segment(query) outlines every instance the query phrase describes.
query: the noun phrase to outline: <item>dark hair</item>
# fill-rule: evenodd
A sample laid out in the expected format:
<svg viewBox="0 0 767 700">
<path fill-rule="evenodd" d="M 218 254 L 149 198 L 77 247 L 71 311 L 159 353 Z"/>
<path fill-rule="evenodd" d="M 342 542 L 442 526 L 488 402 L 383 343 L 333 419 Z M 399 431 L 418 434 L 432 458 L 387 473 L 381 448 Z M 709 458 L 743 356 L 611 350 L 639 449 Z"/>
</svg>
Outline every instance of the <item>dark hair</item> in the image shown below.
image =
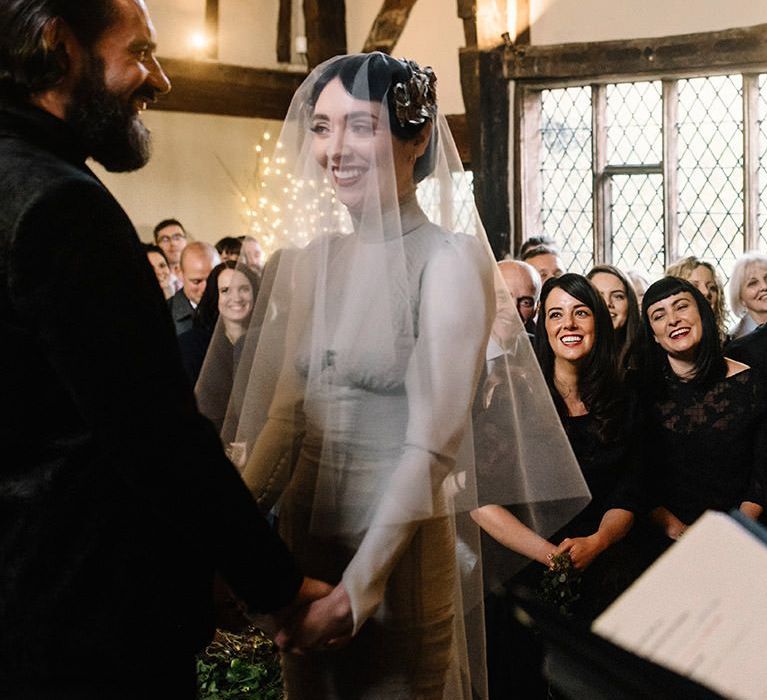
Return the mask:
<svg viewBox="0 0 767 700">
<path fill-rule="evenodd" d="M 558 248 L 555 241 L 552 237 L 545 235 L 539 235 L 527 238 L 520 246 L 517 256 L 517 259 L 524 260 L 528 250 L 542 246 L 553 249 L 558 254 Z"/>
<path fill-rule="evenodd" d="M 543 244 L 539 244 L 539 245 L 527 247 L 521 255 L 520 257 L 522 261 L 526 261 L 531 258 L 546 254 L 549 254 L 559 256 L 559 250 L 554 246 Z"/>
<path fill-rule="evenodd" d="M 69 62 L 62 46 L 52 46 L 45 39 L 45 28 L 54 20 L 59 18 L 64 21 L 84 48 L 89 50 L 108 28 L 112 26 L 119 13 L 113 0 L 4 0 L 0 4 L 0 95 L 26 101 L 30 95 L 53 87 L 65 76 L 69 68 Z"/>
<path fill-rule="evenodd" d="M 413 140 L 425 127 L 429 120 L 419 124 L 400 124 L 395 111 L 395 106 L 391 97 L 392 88 L 397 83 L 408 81 L 414 72 L 407 63 L 380 52 L 374 52 L 366 54 L 355 54 L 334 59 L 325 66 L 312 89 L 308 104 L 313 111 L 322 91 L 334 79 L 338 77 L 349 95 L 364 100 L 378 102 L 385 100 L 388 110 L 389 127 L 393 135 L 402 141 Z M 429 143 L 423 155 L 416 160 L 414 167 L 414 181 L 419 182 L 433 172 L 436 162 L 437 129 L 435 124 L 431 134 Z M 364 65 L 366 72 L 366 80 L 360 80 L 360 72 Z"/>
<path fill-rule="evenodd" d="M 713 382 L 723 378 L 727 371 L 727 365 L 722 352 L 718 327 L 714 313 L 706 299 L 695 286 L 686 280 L 676 277 L 666 276 L 649 286 L 643 298 L 642 309 L 642 316 L 645 340 L 644 360 L 646 364 L 645 385 L 661 393 L 666 384 L 663 374 L 670 370 L 668 354 L 655 340 L 648 312 L 652 305 L 671 296 L 685 292 L 689 293 L 696 303 L 701 320 L 702 328 L 701 340 L 698 347 L 692 376 L 689 381 L 705 383 Z"/>
<path fill-rule="evenodd" d="M 164 251 L 158 246 L 154 244 L 150 243 L 141 243 L 142 247 L 146 254 L 151 252 L 159 254 L 162 256 L 166 263 L 168 263 L 167 257 Z"/>
<path fill-rule="evenodd" d="M 226 236 L 220 239 L 215 245 L 216 250 L 220 255 L 225 254 L 234 254 L 239 255 L 242 247 L 243 240 L 239 237 Z"/>
<path fill-rule="evenodd" d="M 169 226 L 174 225 L 179 226 L 186 235 L 186 231 L 184 227 L 181 222 L 174 218 L 168 218 L 162 220 L 154 227 L 153 231 L 153 235 L 155 242 L 158 240 L 158 233 L 163 229 Z"/>
<path fill-rule="evenodd" d="M 554 289 L 561 289 L 588 307 L 594 315 L 594 346 L 579 368 L 578 375 L 578 387 L 581 399 L 596 423 L 599 437 L 603 442 L 610 442 L 621 432 L 623 412 L 620 408 L 623 398 L 617 368 L 613 329 L 609 312 L 601 296 L 584 276 L 573 273 L 566 273 L 559 277 L 547 279 L 542 288 L 540 303 L 540 316 L 536 326 L 534 346 L 545 379 L 560 417 L 564 418 L 568 416 L 567 408 L 562 397 L 554 384 L 555 356 L 549 341 L 546 326 L 546 302 L 549 295 Z"/>
<path fill-rule="evenodd" d="M 594 276 L 601 273 L 613 275 L 620 281 L 624 288 L 626 294 L 628 306 L 626 321 L 622 328 L 616 330 L 615 335 L 618 369 L 621 374 L 627 369 L 635 369 L 638 363 L 637 351 L 641 334 L 641 323 L 637 296 L 632 284 L 624 273 L 612 265 L 603 264 L 594 266 L 585 276 L 592 281 Z"/>
<path fill-rule="evenodd" d="M 220 263 L 212 269 L 207 279 L 205 289 L 195 314 L 194 326 L 212 334 L 219 316 L 218 305 L 219 298 L 218 279 L 221 273 L 227 269 L 235 270 L 245 276 L 251 284 L 254 304 L 259 291 L 259 279 L 248 267 L 230 260 Z"/>
</svg>

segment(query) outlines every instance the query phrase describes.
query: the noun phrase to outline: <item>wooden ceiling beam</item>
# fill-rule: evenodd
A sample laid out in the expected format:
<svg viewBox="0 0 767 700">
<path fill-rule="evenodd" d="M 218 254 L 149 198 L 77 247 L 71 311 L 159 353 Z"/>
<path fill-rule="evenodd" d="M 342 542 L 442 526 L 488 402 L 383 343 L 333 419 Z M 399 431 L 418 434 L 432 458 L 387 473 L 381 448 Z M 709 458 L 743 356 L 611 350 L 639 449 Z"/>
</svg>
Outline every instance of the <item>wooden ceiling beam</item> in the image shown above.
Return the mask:
<svg viewBox="0 0 767 700">
<path fill-rule="evenodd" d="M 404 30 L 411 11 L 417 0 L 384 0 L 370 30 L 362 50 L 364 52 L 381 51 L 390 55 L 399 40 Z"/>
<path fill-rule="evenodd" d="M 508 80 L 586 79 L 596 77 L 628 75 L 633 76 L 668 74 L 682 74 L 702 70 L 709 72 L 736 66 L 739 70 L 763 68 L 767 65 L 767 23 L 749 27 L 701 33 L 628 40 L 515 47 L 506 52 L 505 70 Z"/>
<path fill-rule="evenodd" d="M 159 58 L 172 83 L 172 90 L 167 96 L 161 97 L 152 108 L 160 110 L 272 119 L 280 120 L 284 118 L 293 95 L 306 76 L 303 74 L 277 70 L 251 68 L 210 62 L 185 60 L 173 58 Z"/>
<path fill-rule="evenodd" d="M 310 69 L 329 58 L 347 53 L 345 7 L 345 0 L 304 0 L 305 31 L 307 39 L 307 61 Z"/>
</svg>

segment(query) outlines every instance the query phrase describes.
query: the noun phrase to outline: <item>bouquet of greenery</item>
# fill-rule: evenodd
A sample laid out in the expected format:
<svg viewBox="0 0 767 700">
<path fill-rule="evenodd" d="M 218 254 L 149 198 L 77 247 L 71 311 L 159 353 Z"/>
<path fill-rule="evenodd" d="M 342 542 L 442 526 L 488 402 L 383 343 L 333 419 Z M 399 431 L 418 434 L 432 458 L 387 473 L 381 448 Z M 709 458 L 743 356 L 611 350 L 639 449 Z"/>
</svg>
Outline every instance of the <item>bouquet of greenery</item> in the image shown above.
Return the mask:
<svg viewBox="0 0 767 700">
<path fill-rule="evenodd" d="M 563 615 L 568 617 L 572 615 L 572 606 L 580 597 L 579 591 L 581 578 L 581 572 L 574 567 L 567 551 L 552 558 L 550 568 L 546 569 L 542 578 L 539 596 L 541 600 L 555 608 Z"/>
<path fill-rule="evenodd" d="M 283 700 L 284 696 L 278 653 L 271 640 L 254 626 L 242 635 L 217 629 L 213 642 L 198 656 L 196 660 L 198 700 Z"/>
</svg>

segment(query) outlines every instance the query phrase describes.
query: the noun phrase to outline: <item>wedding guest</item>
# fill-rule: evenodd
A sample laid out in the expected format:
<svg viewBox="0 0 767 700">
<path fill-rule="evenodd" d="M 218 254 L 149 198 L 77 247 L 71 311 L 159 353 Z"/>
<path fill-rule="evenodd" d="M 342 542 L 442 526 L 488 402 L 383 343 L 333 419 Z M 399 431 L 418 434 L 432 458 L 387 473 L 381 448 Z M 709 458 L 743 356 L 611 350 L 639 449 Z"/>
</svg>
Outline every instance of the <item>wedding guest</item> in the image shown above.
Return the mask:
<svg viewBox="0 0 767 700">
<path fill-rule="evenodd" d="M 547 281 L 542 289 L 540 318 L 536 330 L 535 346 L 543 373 L 569 439 L 592 495 L 591 503 L 550 541 L 557 544 L 555 555 L 567 552 L 575 568 L 585 572 L 579 614 L 585 617 L 594 617 L 628 585 L 635 574 L 630 563 L 630 546 L 618 546 L 628 533 L 640 504 L 638 487 L 639 471 L 638 425 L 635 402 L 620 380 L 616 359 L 614 332 L 609 312 L 600 295 L 584 276 L 569 273 Z"/>
<path fill-rule="evenodd" d="M 535 268 L 538 272 L 543 282 L 552 277 L 558 277 L 562 275 L 564 271 L 562 263 L 559 256 L 559 252 L 557 248 L 553 246 L 544 244 L 526 248 L 521 257 L 522 261 L 526 262 Z"/>
<path fill-rule="evenodd" d="M 194 313 L 200 301 L 205 290 L 207 279 L 213 267 L 220 263 L 220 259 L 214 247 L 208 243 L 195 241 L 187 245 L 181 255 L 181 261 L 180 270 L 183 287 L 168 300 L 168 304 L 178 336 L 192 328 Z"/>
<path fill-rule="evenodd" d="M 537 312 L 542 283 L 540 276 L 535 268 L 527 263 L 516 260 L 504 260 L 498 263 L 498 268 L 515 305 L 526 331 L 531 334 L 535 332 L 535 317 Z"/>
<path fill-rule="evenodd" d="M 220 239 L 215 245 L 215 247 L 221 258 L 222 262 L 229 260 L 236 262 L 240 257 L 242 245 L 242 241 L 238 238 L 227 236 Z"/>
<path fill-rule="evenodd" d="M 752 332 L 767 321 L 767 255 L 757 252 L 748 252 L 739 257 L 735 264 L 730 280 L 730 303 L 733 313 L 741 319 L 731 330 L 731 338 L 736 339 Z"/>
<path fill-rule="evenodd" d="M 644 398 L 647 408 L 648 444 L 652 445 L 651 490 L 652 520 L 669 541 L 676 539 L 707 509 L 728 510 L 738 508 L 751 518 L 758 518 L 763 510 L 765 495 L 765 461 L 767 457 L 767 408 L 764 385 L 748 366 L 724 356 L 720 348 L 716 319 L 708 301 L 692 283 L 675 277 L 664 277 L 647 290 L 643 304 L 643 322 L 647 338 Z"/>
<path fill-rule="evenodd" d="M 242 244 L 242 254 L 244 257 L 244 263 L 253 271 L 260 275 L 264 267 L 265 259 L 264 253 L 259 243 L 254 237 L 250 236 L 241 236 Z"/>
<path fill-rule="evenodd" d="M 223 390 L 231 387 L 234 370 L 237 364 L 259 286 L 258 278 L 246 266 L 238 266 L 234 261 L 228 260 L 214 267 L 207 280 L 205 290 L 196 311 L 191 329 L 178 336 L 184 366 L 193 387 L 197 381 L 216 325 L 220 318 L 225 330 L 218 337 L 225 343 L 227 352 L 216 353 L 217 364 L 222 365 L 216 373 Z"/>
<path fill-rule="evenodd" d="M 528 250 L 543 245 L 555 249 L 559 249 L 555 241 L 552 237 L 545 235 L 539 235 L 535 236 L 531 236 L 521 243 L 516 258 L 523 261 Z"/>
<path fill-rule="evenodd" d="M 158 246 L 151 244 L 142 244 L 147 256 L 147 258 L 153 269 L 166 300 L 173 296 L 174 292 L 171 280 L 171 274 L 167 259 L 163 250 Z"/>
<path fill-rule="evenodd" d="M 153 234 L 155 244 L 161 248 L 165 254 L 169 264 L 175 291 L 179 290 L 182 284 L 180 266 L 181 255 L 187 244 L 187 234 L 182 224 L 176 218 L 169 218 L 161 221 L 154 227 Z"/>
<path fill-rule="evenodd" d="M 693 256 L 688 256 L 668 266 L 665 275 L 676 277 L 687 280 L 695 286 L 712 308 L 716 321 L 720 342 L 725 343 L 728 338 L 726 326 L 726 312 L 723 286 L 712 264 Z"/>
<path fill-rule="evenodd" d="M 616 348 L 619 371 L 624 372 L 629 369 L 635 369 L 638 362 L 637 353 L 639 336 L 641 331 L 639 308 L 634 289 L 626 275 L 617 268 L 611 265 L 597 265 L 590 270 L 587 277 L 601 295 L 609 311 L 615 333 Z"/>
</svg>

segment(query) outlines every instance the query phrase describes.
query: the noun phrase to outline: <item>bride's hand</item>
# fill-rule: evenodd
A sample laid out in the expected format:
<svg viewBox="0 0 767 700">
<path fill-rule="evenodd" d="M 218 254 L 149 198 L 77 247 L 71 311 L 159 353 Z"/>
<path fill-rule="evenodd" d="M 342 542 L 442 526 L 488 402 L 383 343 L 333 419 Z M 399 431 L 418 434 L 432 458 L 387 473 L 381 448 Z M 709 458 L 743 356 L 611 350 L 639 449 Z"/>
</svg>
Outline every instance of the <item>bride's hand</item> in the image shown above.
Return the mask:
<svg viewBox="0 0 767 700">
<path fill-rule="evenodd" d="M 328 595 L 311 603 L 297 617 L 291 629 L 282 628 L 275 637 L 275 642 L 282 651 L 299 652 L 306 650 L 330 649 L 341 646 L 350 639 L 353 631 L 353 617 L 350 599 L 343 583 L 339 583 Z"/>
</svg>

